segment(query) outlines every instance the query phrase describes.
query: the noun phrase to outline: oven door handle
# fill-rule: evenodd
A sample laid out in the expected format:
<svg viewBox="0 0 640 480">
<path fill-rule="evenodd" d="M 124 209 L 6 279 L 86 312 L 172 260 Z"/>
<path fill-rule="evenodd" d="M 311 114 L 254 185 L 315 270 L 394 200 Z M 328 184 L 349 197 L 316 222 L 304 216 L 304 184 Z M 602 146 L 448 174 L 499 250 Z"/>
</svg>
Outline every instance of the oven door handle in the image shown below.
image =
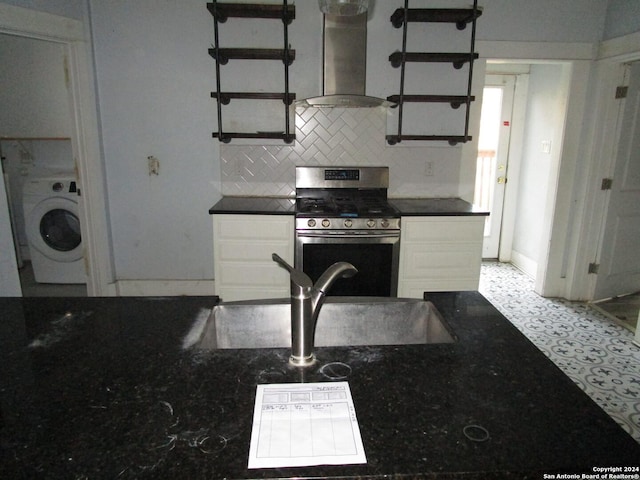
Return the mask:
<svg viewBox="0 0 640 480">
<path fill-rule="evenodd" d="M 399 238 L 401 233 L 376 233 L 354 234 L 334 234 L 323 232 L 325 233 L 297 233 L 297 238 L 340 238 L 355 239 L 378 238 Z"/>
</svg>

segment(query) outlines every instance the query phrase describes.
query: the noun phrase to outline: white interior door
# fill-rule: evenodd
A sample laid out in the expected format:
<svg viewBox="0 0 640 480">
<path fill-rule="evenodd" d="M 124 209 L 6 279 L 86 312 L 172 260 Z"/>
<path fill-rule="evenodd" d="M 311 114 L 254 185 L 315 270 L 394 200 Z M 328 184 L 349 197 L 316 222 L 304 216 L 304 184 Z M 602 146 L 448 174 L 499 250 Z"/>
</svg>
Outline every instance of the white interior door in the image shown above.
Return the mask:
<svg viewBox="0 0 640 480">
<path fill-rule="evenodd" d="M 515 79 L 514 75 L 487 75 L 483 92 L 480 133 L 479 137 L 475 197 L 473 203 L 490 212 L 485 222 L 483 249 L 483 258 L 498 258 L 507 173 L 510 137 L 511 130 Z"/>
<path fill-rule="evenodd" d="M 609 195 L 608 206 L 599 248 L 599 267 L 593 299 L 597 300 L 640 291 L 640 60 L 629 66 L 629 84 L 619 127 L 619 140 L 613 169 L 612 186 Z"/>
</svg>

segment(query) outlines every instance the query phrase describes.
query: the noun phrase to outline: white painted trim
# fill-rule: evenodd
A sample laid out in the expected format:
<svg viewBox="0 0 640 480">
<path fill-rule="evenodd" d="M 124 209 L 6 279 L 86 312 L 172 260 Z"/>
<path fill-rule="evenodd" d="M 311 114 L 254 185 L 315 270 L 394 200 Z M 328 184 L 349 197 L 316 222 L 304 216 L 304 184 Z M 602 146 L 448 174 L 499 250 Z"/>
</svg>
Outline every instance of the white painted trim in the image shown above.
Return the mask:
<svg viewBox="0 0 640 480">
<path fill-rule="evenodd" d="M 30 9 L 0 3 L 0 32 L 10 34 L 53 41 L 67 42 L 80 41 L 85 40 L 84 26 L 81 21 L 60 16 L 50 14 Z"/>
<path fill-rule="evenodd" d="M 620 62 L 637 59 L 640 42 L 640 31 L 634 33 L 602 42 L 599 46 L 597 54 L 597 60 L 606 59 L 615 59 Z"/>
<path fill-rule="evenodd" d="M 88 282 L 87 287 L 89 296 L 111 296 L 115 294 L 114 286 L 109 286 L 113 281 L 113 271 L 111 250 L 106 213 L 108 209 L 104 181 L 102 160 L 100 152 L 98 121 L 91 69 L 89 62 L 88 44 L 84 42 L 74 42 L 67 45 L 71 83 L 69 87 L 75 133 L 72 137 L 72 143 L 81 193 L 81 225 L 85 247 L 85 260 L 88 266 Z"/>
<path fill-rule="evenodd" d="M 574 60 L 590 60 L 594 58 L 597 50 L 597 44 L 587 43 L 532 42 L 493 41 L 476 41 L 476 49 L 482 58 L 486 58 L 506 60 L 512 59 L 518 61 L 518 63 L 527 63 L 534 60 L 543 61 Z"/>
<path fill-rule="evenodd" d="M 80 21 L 20 7 L 16 7 L 0 3 L 0 32 L 13 35 L 65 44 L 65 51 L 68 59 L 69 85 L 69 98 L 72 114 L 72 148 L 82 195 L 79 199 L 80 217 L 88 276 L 87 288 L 89 296 L 106 296 L 115 295 L 116 289 L 113 283 L 113 274 L 108 225 L 106 215 L 107 210 L 102 161 L 99 146 L 98 120 L 92 70 L 90 45 L 86 40 L 84 26 Z"/>
<path fill-rule="evenodd" d="M 561 140 L 557 149 L 557 157 L 553 155 L 552 168 L 549 179 L 550 193 L 545 210 L 545 217 L 548 221 L 547 229 L 543 235 L 543 247 L 539 258 L 540 266 L 536 280 L 536 292 L 546 297 L 565 297 L 567 288 L 567 275 L 572 253 L 568 250 L 576 223 L 574 203 L 577 173 L 582 164 L 580 139 L 584 133 L 583 125 L 589 94 L 588 87 L 592 69 L 592 61 L 573 61 L 563 67 L 563 89 L 566 94 L 565 115 Z"/>
<path fill-rule="evenodd" d="M 509 158 L 507 170 L 508 181 L 505 190 L 505 194 L 499 252 L 498 257 L 501 262 L 507 262 L 511 261 L 517 206 L 517 197 L 519 184 L 522 154 L 524 146 L 524 137 L 529 81 L 529 73 L 517 75 L 515 87 L 511 119 L 513 127 L 511 133 L 509 148 Z"/>
<path fill-rule="evenodd" d="M 635 53 L 627 53 L 623 56 L 614 56 L 596 61 L 593 69 L 592 80 L 593 86 L 589 92 L 592 108 L 589 118 L 585 118 L 585 129 L 582 135 L 585 140 L 583 150 L 580 155 L 584 170 L 581 188 L 574 197 L 584 200 L 583 208 L 574 214 L 577 218 L 572 248 L 575 253 L 569 268 L 565 298 L 572 300 L 593 300 L 596 276 L 587 274 L 588 263 L 598 261 L 599 249 L 609 194 L 600 190 L 601 179 L 607 177 L 612 167 L 617 145 L 619 116 L 621 115 L 620 102 L 614 98 L 615 87 L 623 83 L 624 75 L 624 63 L 633 60 L 640 60 L 640 43 L 635 43 Z"/>
<path fill-rule="evenodd" d="M 484 59 L 474 62 L 474 73 L 472 83 L 472 94 L 476 98 L 470 111 L 469 119 L 468 132 L 472 137 L 471 141 L 463 143 L 461 149 L 461 162 L 459 175 L 458 194 L 459 197 L 469 202 L 473 202 L 474 196 L 476 170 L 478 150 L 478 143 L 480 127 L 481 108 L 483 95 L 486 61 Z"/>
<path fill-rule="evenodd" d="M 574 195 L 575 199 L 585 199 L 576 203 L 578 208 L 575 212 L 574 238 L 569 246 L 574 253 L 567 270 L 567 287 L 564 297 L 572 300 L 591 300 L 595 283 L 595 275 L 588 275 L 588 264 L 597 260 L 598 249 L 604 217 L 607 192 L 600 191 L 599 184 L 610 168 L 616 144 L 616 125 L 619 112 L 619 102 L 614 99 L 615 86 L 621 81 L 623 75 L 621 66 L 607 61 L 599 61 L 594 63 L 593 86 L 589 92 L 592 108 L 589 116 L 583 119 L 585 125 L 582 135 L 585 140 L 581 153 L 584 172 Z"/>
<path fill-rule="evenodd" d="M 511 263 L 520 270 L 531 278 L 535 278 L 538 267 L 538 263 L 534 260 L 530 258 L 515 250 L 512 250 L 511 255 Z"/>
<path fill-rule="evenodd" d="M 210 296 L 214 295 L 215 289 L 215 284 L 213 280 L 118 280 L 115 285 L 117 296 Z"/>
</svg>

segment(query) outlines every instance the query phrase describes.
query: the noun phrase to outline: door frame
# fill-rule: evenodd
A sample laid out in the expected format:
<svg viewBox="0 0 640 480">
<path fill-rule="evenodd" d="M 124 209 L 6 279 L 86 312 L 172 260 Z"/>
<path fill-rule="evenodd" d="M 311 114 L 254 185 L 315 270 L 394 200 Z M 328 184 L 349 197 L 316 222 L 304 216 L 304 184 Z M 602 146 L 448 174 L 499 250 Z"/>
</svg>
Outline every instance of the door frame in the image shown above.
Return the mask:
<svg viewBox="0 0 640 480">
<path fill-rule="evenodd" d="M 623 160 L 620 156 L 622 152 L 628 151 L 629 145 L 622 143 L 631 139 L 622 139 L 626 128 L 624 122 L 627 117 L 630 104 L 626 96 L 618 101 L 618 115 L 616 123 L 615 146 L 608 163 L 608 173 L 604 178 L 613 178 L 613 187 L 603 192 L 605 198 L 604 203 L 605 213 L 602 220 L 595 263 L 599 265 L 598 274 L 594 276 L 594 289 L 590 300 L 597 301 L 602 300 L 616 296 L 634 293 L 638 287 L 621 286 L 625 281 L 617 281 L 606 275 L 606 271 L 614 262 L 610 248 L 617 234 L 605 241 L 612 231 L 610 222 L 612 213 L 621 213 L 612 205 L 612 201 L 619 200 L 613 198 L 614 193 L 622 196 L 624 190 L 620 186 L 625 182 L 620 173 L 620 168 L 625 165 Z M 623 67 L 623 78 L 619 85 L 629 88 L 633 77 L 636 89 L 640 83 L 640 60 L 632 62 L 624 62 Z M 636 103 L 635 117 L 637 117 L 639 107 Z M 632 68 L 636 69 L 632 77 Z M 607 291 L 606 296 L 603 291 Z M 606 276 L 609 280 L 605 281 Z"/>
<path fill-rule="evenodd" d="M 491 41 L 478 41 L 478 50 L 483 52 L 482 68 L 488 62 L 526 64 L 552 63 L 562 65 L 569 95 L 567 99 L 564 126 L 560 141 L 556 145 L 558 157 L 550 175 L 550 188 L 547 203 L 543 206 L 546 223 L 542 236 L 543 247 L 539 255 L 534 288 L 535 292 L 543 296 L 568 298 L 567 291 L 575 280 L 573 267 L 577 264 L 574 244 L 578 235 L 574 234 L 576 221 L 575 200 L 576 182 L 583 182 L 582 174 L 576 179 L 576 168 L 583 165 L 585 141 L 583 135 L 585 110 L 590 99 L 586 92 L 591 83 L 591 68 L 593 61 L 594 45 L 590 43 L 495 42 Z M 518 191 L 514 180 L 520 172 L 514 172 L 512 168 L 506 194 L 514 194 Z M 505 251 L 503 258 L 507 262 L 511 246 L 506 238 L 500 245 Z M 471 163 L 468 155 L 462 160 Z M 585 199 L 578 196 L 580 204 Z M 508 215 L 516 212 L 504 212 Z"/>
<path fill-rule="evenodd" d="M 498 258 L 499 262 L 511 262 L 512 258 L 514 228 L 516 217 L 517 196 L 519 181 L 524 138 L 529 76 L 529 62 L 527 61 L 513 63 L 501 61 L 493 63 L 489 60 L 486 66 L 484 87 L 487 85 L 487 76 L 509 76 L 514 77 L 515 81 L 512 104 L 510 138 L 508 148 L 507 182 L 505 187 L 499 243 Z"/>
<path fill-rule="evenodd" d="M 617 121 L 621 106 L 620 100 L 616 100 L 614 94 L 616 87 L 623 83 L 625 64 L 631 62 L 640 60 L 640 31 L 632 34 L 606 41 L 601 44 L 594 66 L 593 85 L 590 96 L 595 107 L 584 138 L 591 140 L 586 142 L 584 154 L 587 161 L 583 189 L 577 193 L 585 199 L 583 206 L 577 214 L 578 223 L 574 237 L 569 248 L 576 252 L 567 274 L 571 278 L 566 293 L 567 299 L 593 301 L 596 283 L 596 275 L 587 273 L 589 263 L 597 261 L 603 222 L 607 213 L 608 197 L 607 192 L 600 189 L 601 179 L 608 176 L 613 166 L 614 154 L 618 145 L 618 136 Z"/>
<path fill-rule="evenodd" d="M 483 115 L 487 89 L 499 89 L 501 93 L 499 102 L 500 110 L 497 127 L 498 131 L 497 144 L 491 167 L 489 179 L 490 203 L 490 214 L 485 220 L 485 232 L 483 232 L 483 251 L 482 258 L 487 259 L 499 259 L 499 250 L 502 231 L 502 221 L 507 180 L 509 173 L 509 147 L 511 132 L 513 125 L 511 117 L 512 113 L 516 79 L 515 75 L 500 75 L 486 72 L 483 90 L 483 99 L 481 111 L 481 129 L 483 124 Z M 487 222 L 489 226 L 489 235 L 486 235 Z M 504 182 L 499 182 L 497 178 L 502 178 Z M 478 143 L 482 139 L 479 134 Z"/>
<path fill-rule="evenodd" d="M 99 136 L 97 106 L 92 65 L 92 55 L 90 39 L 84 25 L 81 21 L 25 8 L 0 3 L 0 33 L 63 44 L 67 61 L 66 70 L 68 77 L 69 102 L 72 118 L 71 140 L 77 176 L 81 190 L 78 200 L 81 230 L 85 247 L 85 263 L 87 271 L 87 291 L 89 296 L 112 296 L 116 294 L 113 272 L 112 255 L 107 218 L 107 203 Z"/>
</svg>

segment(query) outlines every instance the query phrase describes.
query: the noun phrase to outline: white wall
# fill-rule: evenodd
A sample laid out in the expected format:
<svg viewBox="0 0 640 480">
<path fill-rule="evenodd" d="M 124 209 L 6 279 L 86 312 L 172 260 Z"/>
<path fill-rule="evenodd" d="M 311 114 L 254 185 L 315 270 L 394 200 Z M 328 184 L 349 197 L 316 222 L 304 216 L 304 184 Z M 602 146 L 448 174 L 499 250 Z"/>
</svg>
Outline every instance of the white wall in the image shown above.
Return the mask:
<svg viewBox="0 0 640 480">
<path fill-rule="evenodd" d="M 71 129 L 68 95 L 65 83 L 64 64 L 64 51 L 61 44 L 10 35 L 0 34 L 0 58 L 3 64 L 0 73 L 0 137 L 70 137 Z"/>
<path fill-rule="evenodd" d="M 604 26 L 603 22 L 609 0 L 479 0 L 478 5 L 484 7 L 484 12 L 478 23 L 478 40 L 484 40 L 532 42 L 585 42 L 590 43 L 600 41 Z M 442 5 L 441 2 L 430 1 L 431 6 Z"/>
<path fill-rule="evenodd" d="M 527 104 L 527 115 L 523 146 L 523 153 L 520 166 L 519 187 L 513 239 L 514 262 L 534 275 L 537 262 L 541 260 L 541 240 L 546 227 L 545 212 L 549 190 L 555 188 L 555 184 L 549 184 L 549 178 L 559 157 L 562 141 L 566 102 L 566 92 L 561 88 L 563 84 L 563 66 L 554 64 L 537 64 L 531 66 L 529 78 L 529 92 Z M 548 152 L 544 151 L 544 145 L 548 141 Z"/>
<path fill-rule="evenodd" d="M 55 15 L 71 18 L 82 21 L 84 18 L 86 0 L 2 0 L 2 3 L 40 11 Z"/>
<path fill-rule="evenodd" d="M 213 277 L 210 208 L 219 197 L 219 162 L 218 143 L 210 137 L 215 113 L 210 95 L 214 80 L 211 60 L 207 52 L 213 35 L 210 15 L 201 1 L 100 1 L 91 3 L 97 81 L 116 275 L 117 279 L 204 279 Z M 147 165 L 147 156 L 155 156 L 160 162 L 159 176 L 149 176 Z"/>
<path fill-rule="evenodd" d="M 606 17 L 604 31 L 603 40 L 607 40 L 636 32 L 640 31 L 640 2 L 637 0 L 609 0 Z"/>
</svg>

